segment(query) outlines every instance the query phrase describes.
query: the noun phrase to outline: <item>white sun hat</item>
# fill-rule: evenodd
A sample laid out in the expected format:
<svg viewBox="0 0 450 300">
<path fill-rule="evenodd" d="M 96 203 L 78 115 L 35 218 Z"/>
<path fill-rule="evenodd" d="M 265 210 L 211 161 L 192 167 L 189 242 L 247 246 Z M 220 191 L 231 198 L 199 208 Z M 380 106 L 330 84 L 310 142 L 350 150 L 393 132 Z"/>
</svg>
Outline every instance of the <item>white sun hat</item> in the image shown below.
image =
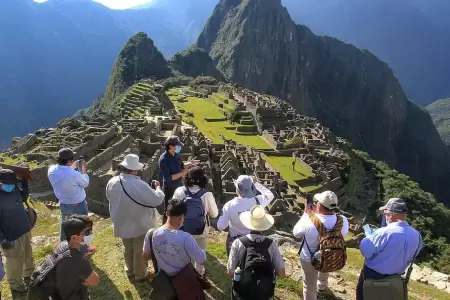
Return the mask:
<svg viewBox="0 0 450 300">
<path fill-rule="evenodd" d="M 134 154 L 129 154 L 125 156 L 124 159 L 119 165 L 124 167 L 129 170 L 135 171 L 140 170 L 144 167 L 144 164 L 140 163 L 139 160 L 139 156 L 138 156 Z"/>
<path fill-rule="evenodd" d="M 255 205 L 248 211 L 244 212 L 239 215 L 240 220 L 244 226 L 251 230 L 262 231 L 269 230 L 274 224 L 274 218 L 269 214 L 267 214 L 263 206 Z"/>
</svg>

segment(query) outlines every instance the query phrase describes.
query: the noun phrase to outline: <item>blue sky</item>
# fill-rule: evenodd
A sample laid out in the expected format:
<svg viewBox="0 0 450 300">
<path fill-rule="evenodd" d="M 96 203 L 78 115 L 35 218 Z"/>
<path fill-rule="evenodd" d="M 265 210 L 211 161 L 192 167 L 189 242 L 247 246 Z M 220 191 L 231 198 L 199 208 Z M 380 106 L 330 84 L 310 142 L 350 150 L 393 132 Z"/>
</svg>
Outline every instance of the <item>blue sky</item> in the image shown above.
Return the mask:
<svg viewBox="0 0 450 300">
<path fill-rule="evenodd" d="M 101 3 L 108 7 L 112 8 L 113 9 L 124 9 L 134 7 L 141 4 L 147 3 L 153 1 L 151 0 L 93 0 L 93 1 Z M 46 0 L 33 0 L 36 2 L 44 2 L 48 0 Z"/>
</svg>

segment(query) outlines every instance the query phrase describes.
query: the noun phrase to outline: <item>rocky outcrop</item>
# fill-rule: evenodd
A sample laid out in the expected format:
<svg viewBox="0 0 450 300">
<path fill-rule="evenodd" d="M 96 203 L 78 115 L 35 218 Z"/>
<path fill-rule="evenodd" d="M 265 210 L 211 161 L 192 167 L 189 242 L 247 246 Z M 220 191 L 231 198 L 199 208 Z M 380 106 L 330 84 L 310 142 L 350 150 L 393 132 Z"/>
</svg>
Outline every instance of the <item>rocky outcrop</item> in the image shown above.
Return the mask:
<svg viewBox="0 0 450 300">
<path fill-rule="evenodd" d="M 295 24 L 279 0 L 268 1 L 260 0 L 221 0 L 197 41 L 197 46 L 208 51 L 216 66 L 227 79 L 255 91 L 272 94 L 287 100 L 302 114 L 315 116 L 338 136 L 342 136 L 351 141 L 354 147 L 369 152 L 374 158 L 385 161 L 391 166 L 419 181 L 422 187 L 439 195 L 441 200 L 449 192 L 438 189 L 447 178 L 448 163 L 445 148 L 427 113 L 407 99 L 398 81 L 389 66 L 370 53 L 330 37 L 314 35 L 307 27 Z"/>
<path fill-rule="evenodd" d="M 193 77 L 202 76 L 210 76 L 215 78 L 218 80 L 224 80 L 223 75 L 218 71 L 213 62 L 207 51 L 199 48 L 194 45 L 189 48 L 183 51 L 176 54 L 169 62 L 170 66 L 175 70 L 185 75 Z"/>
</svg>

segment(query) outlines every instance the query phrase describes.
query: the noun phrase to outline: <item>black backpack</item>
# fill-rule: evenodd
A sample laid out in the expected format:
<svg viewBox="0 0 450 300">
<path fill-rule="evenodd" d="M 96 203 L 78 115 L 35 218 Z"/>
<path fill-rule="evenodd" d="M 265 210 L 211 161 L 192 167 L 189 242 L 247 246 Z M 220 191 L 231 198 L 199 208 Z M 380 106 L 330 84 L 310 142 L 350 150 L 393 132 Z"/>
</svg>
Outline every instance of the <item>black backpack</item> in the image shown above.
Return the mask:
<svg viewBox="0 0 450 300">
<path fill-rule="evenodd" d="M 239 282 L 233 281 L 233 289 L 235 293 L 240 299 L 249 300 L 266 300 L 274 296 L 275 286 L 275 272 L 268 249 L 272 245 L 272 240 L 267 238 L 261 241 L 252 241 L 245 236 L 240 238 L 240 240 L 246 249 L 239 260 L 239 266 L 242 271 Z"/>
<path fill-rule="evenodd" d="M 63 300 L 59 295 L 56 286 L 56 274 L 55 270 L 58 263 L 65 258 L 71 257 L 70 249 L 60 253 L 53 253 L 47 256 L 42 264 L 33 272 L 28 289 L 28 295 L 27 300 L 48 300 L 50 296 L 52 300 Z"/>
</svg>

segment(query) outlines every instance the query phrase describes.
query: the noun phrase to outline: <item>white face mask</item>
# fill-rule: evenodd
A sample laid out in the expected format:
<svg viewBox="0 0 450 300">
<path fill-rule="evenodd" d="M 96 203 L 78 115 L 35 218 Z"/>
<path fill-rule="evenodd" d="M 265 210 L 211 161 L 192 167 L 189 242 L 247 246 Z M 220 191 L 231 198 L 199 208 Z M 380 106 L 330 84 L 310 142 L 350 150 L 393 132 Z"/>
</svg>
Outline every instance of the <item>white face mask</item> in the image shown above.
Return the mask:
<svg viewBox="0 0 450 300">
<path fill-rule="evenodd" d="M 84 241 L 80 243 L 83 245 L 88 245 L 92 244 L 94 236 L 93 235 L 93 234 L 85 236 L 84 237 Z"/>
</svg>

